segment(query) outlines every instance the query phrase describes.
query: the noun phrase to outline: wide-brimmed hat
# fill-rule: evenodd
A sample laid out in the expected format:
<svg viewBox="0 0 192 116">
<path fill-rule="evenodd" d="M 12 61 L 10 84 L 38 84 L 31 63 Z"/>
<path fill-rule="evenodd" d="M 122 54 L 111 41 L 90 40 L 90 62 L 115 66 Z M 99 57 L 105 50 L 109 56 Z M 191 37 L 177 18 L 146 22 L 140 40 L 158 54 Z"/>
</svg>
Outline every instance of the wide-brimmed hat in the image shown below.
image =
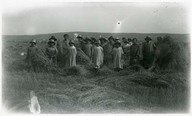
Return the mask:
<svg viewBox="0 0 192 116">
<path fill-rule="evenodd" d="M 35 43 L 36 44 L 37 43 L 35 39 L 33 39 L 29 42 L 31 43 Z"/>
<path fill-rule="evenodd" d="M 120 38 L 118 37 L 116 37 L 115 40 L 120 40 Z"/>
<path fill-rule="evenodd" d="M 145 40 L 152 40 L 150 36 L 146 36 Z"/>
<path fill-rule="evenodd" d="M 102 40 L 107 41 L 107 39 L 103 37 L 100 37 L 99 40 Z"/>
<path fill-rule="evenodd" d="M 50 36 L 52 37 L 48 39 L 51 40 L 57 41 L 58 40 L 54 37 L 56 36 Z"/>
<path fill-rule="evenodd" d="M 48 45 L 49 44 L 53 43 L 55 45 L 56 44 L 54 40 L 52 39 L 48 41 Z"/>
<path fill-rule="evenodd" d="M 90 41 L 92 40 L 88 37 L 87 37 L 83 40 L 86 41 Z"/>
<path fill-rule="evenodd" d="M 112 39 L 113 40 L 114 39 L 113 36 L 111 36 L 107 39 L 109 40 Z"/>
<path fill-rule="evenodd" d="M 96 40 L 95 44 L 96 42 L 96 44 L 100 44 L 100 40 L 98 40 L 100 39 Z"/>
<path fill-rule="evenodd" d="M 78 38 L 81 39 L 79 38 L 83 39 L 82 35 L 78 35 L 77 38 Z"/>
<path fill-rule="evenodd" d="M 114 43 L 117 44 L 121 45 L 121 41 L 118 40 Z"/>
<path fill-rule="evenodd" d="M 70 39 L 69 44 L 74 44 L 74 42 L 75 41 L 71 40 Z"/>
</svg>

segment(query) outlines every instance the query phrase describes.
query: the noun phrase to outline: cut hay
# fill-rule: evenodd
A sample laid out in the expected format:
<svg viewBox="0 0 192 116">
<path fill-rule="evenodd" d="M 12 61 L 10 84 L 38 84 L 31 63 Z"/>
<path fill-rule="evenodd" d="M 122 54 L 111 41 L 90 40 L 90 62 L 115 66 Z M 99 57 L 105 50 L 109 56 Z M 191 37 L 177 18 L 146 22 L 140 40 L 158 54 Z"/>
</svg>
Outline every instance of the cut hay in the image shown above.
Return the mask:
<svg viewBox="0 0 192 116">
<path fill-rule="evenodd" d="M 89 57 L 79 48 L 77 48 L 77 54 L 76 58 L 77 60 L 77 64 L 84 65 L 92 64 L 91 63 L 91 61 Z"/>
<path fill-rule="evenodd" d="M 88 70 L 82 65 L 77 65 L 77 66 L 69 68 L 68 70 L 67 68 L 67 75 L 74 75 L 81 76 L 85 76 L 89 74 Z"/>
<path fill-rule="evenodd" d="M 33 54 L 31 59 L 32 65 L 36 65 L 36 66 L 38 69 L 39 70 L 49 71 L 56 70 L 56 68 L 54 64 L 52 64 L 54 63 L 50 61 L 45 55 L 41 49 L 38 49 L 38 51 L 34 53 Z"/>
<path fill-rule="evenodd" d="M 155 63 L 156 64 L 155 68 L 157 69 L 166 70 L 168 69 L 182 71 L 187 71 L 185 70 L 189 69 L 190 59 L 189 45 L 186 43 L 175 43 L 173 39 L 169 36 L 165 36 L 163 43 L 157 46 L 157 49 L 155 55 L 156 58 Z M 151 67 L 150 71 L 152 69 Z"/>
</svg>

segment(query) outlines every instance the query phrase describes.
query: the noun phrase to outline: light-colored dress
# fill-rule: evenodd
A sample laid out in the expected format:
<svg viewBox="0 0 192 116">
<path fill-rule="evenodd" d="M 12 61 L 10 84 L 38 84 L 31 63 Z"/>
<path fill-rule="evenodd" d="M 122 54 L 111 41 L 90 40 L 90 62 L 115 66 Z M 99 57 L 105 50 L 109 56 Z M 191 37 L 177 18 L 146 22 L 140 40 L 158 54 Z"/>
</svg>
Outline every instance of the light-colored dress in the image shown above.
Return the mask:
<svg viewBox="0 0 192 116">
<path fill-rule="evenodd" d="M 37 114 L 41 113 L 41 109 L 39 104 L 37 96 L 33 96 L 29 102 L 30 102 L 29 107 L 30 112 L 34 114 Z"/>
<path fill-rule="evenodd" d="M 68 56 L 67 65 L 68 63 L 67 67 L 69 68 L 75 66 L 76 66 L 76 59 L 77 51 L 75 46 L 70 46 L 68 49 Z"/>
<path fill-rule="evenodd" d="M 121 68 L 122 69 L 123 68 L 122 59 L 123 51 L 122 47 L 118 47 L 117 49 L 116 47 L 112 49 L 114 50 L 112 52 L 113 58 L 113 67 L 116 68 Z"/>
<path fill-rule="evenodd" d="M 92 49 L 92 55 L 91 59 L 95 67 L 96 68 L 100 68 L 100 67 L 103 63 L 103 56 L 104 56 L 103 52 L 103 48 L 100 46 L 96 47 L 98 46 L 94 46 Z"/>
</svg>

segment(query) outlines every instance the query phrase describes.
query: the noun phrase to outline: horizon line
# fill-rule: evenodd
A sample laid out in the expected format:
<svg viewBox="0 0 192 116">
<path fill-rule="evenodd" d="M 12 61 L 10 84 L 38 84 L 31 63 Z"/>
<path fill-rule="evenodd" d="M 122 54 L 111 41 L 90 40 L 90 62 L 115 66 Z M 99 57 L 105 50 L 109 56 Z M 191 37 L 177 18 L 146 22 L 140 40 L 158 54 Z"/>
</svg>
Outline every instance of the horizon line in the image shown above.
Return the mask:
<svg viewBox="0 0 192 116">
<path fill-rule="evenodd" d="M 2 36 L 27 36 L 42 35 L 52 34 L 67 33 L 104 33 L 119 34 L 191 34 L 189 33 L 165 33 L 167 32 L 161 33 L 163 32 L 159 33 L 154 33 L 146 32 L 148 33 L 136 32 L 122 32 L 118 33 L 114 32 L 93 32 L 79 31 L 70 31 L 68 32 L 60 32 L 50 33 L 46 33 L 32 34 L 2 34 Z"/>
</svg>

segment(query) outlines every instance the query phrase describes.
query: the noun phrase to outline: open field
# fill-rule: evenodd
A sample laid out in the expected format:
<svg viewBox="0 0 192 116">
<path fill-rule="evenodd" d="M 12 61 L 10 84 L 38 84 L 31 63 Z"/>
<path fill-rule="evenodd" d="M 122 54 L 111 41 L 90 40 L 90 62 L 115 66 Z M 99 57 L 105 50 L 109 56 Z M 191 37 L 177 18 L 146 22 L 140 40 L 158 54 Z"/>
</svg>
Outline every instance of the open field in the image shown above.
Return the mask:
<svg viewBox="0 0 192 116">
<path fill-rule="evenodd" d="M 142 68 L 139 72 L 127 69 L 119 72 L 115 72 L 111 69 L 104 66 L 100 71 L 96 72 L 90 69 L 86 66 L 78 66 L 74 69 L 59 69 L 55 72 L 40 72 L 36 73 L 32 72 L 27 72 L 27 65 L 25 61 L 25 56 L 19 55 L 23 52 L 26 54 L 30 39 L 35 39 L 39 42 L 38 46 L 43 50 L 47 43 L 41 41 L 47 41 L 51 35 L 53 35 L 61 41 L 63 33 L 56 33 L 58 34 L 51 34 L 33 35 L 29 36 L 25 35 L 21 36 L 3 36 L 3 85 L 3 105 L 11 112 L 19 112 L 30 113 L 27 107 L 28 103 L 30 90 L 34 90 L 37 94 L 41 107 L 42 113 L 174 113 L 187 113 L 189 106 L 189 93 L 190 87 L 189 70 L 180 71 L 170 70 L 164 70 L 157 72 L 149 72 Z M 183 58 L 181 59 L 184 65 L 189 68 L 190 62 L 189 35 L 181 34 L 170 34 L 178 44 L 182 44 L 185 52 Z M 139 41 L 143 41 L 143 39 L 146 35 L 150 35 L 154 41 L 156 37 L 164 34 L 128 34 L 92 33 L 80 32 L 78 33 L 87 36 L 93 36 L 98 38 L 101 35 L 108 38 L 111 35 L 120 37 L 131 37 L 129 38 L 137 37 Z M 68 34 L 73 38 L 73 32 Z"/>
</svg>

